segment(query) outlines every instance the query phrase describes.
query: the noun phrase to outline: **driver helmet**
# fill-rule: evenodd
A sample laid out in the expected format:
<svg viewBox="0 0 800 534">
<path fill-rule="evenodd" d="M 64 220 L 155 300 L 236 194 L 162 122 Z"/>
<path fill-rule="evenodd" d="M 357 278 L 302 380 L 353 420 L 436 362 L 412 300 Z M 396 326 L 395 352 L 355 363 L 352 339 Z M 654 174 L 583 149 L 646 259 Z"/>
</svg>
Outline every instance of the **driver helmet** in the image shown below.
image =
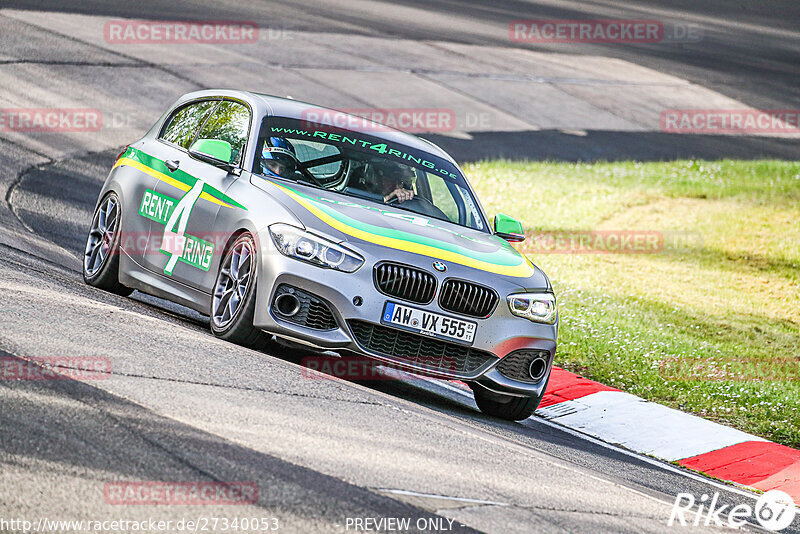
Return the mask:
<svg viewBox="0 0 800 534">
<path fill-rule="evenodd" d="M 263 174 L 286 178 L 293 176 L 298 168 L 298 164 L 295 147 L 286 139 L 281 137 L 271 137 L 263 143 L 261 155 L 261 165 Z"/>
</svg>

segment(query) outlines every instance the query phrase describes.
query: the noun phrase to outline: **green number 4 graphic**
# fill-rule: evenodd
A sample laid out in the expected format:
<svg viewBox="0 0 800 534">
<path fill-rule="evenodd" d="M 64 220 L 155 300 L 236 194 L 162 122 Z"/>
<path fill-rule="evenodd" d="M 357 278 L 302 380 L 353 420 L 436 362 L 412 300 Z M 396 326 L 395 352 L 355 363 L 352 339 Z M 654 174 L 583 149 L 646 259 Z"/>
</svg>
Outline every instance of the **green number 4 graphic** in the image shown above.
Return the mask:
<svg viewBox="0 0 800 534">
<path fill-rule="evenodd" d="M 197 180 L 193 187 L 181 198 L 167 221 L 164 231 L 160 251 L 169 255 L 170 257 L 164 269 L 165 274 L 171 275 L 178 261 L 184 252 L 186 241 L 185 231 L 192 211 L 203 190 L 203 181 Z"/>
</svg>

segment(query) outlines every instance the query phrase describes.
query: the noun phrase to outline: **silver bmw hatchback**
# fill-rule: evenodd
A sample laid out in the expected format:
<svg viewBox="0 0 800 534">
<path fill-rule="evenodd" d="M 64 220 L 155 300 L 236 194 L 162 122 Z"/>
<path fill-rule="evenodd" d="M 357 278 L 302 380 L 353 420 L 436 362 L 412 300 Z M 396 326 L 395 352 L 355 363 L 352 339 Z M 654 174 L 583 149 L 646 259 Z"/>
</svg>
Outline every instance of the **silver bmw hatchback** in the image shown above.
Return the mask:
<svg viewBox="0 0 800 534">
<path fill-rule="evenodd" d="M 209 316 L 213 335 L 249 347 L 262 348 L 276 339 L 359 356 L 415 374 L 465 382 L 473 390 L 478 407 L 485 413 L 510 420 L 526 419 L 535 411 L 544 392 L 556 350 L 558 318 L 556 300 L 547 276 L 509 243 L 525 239 L 521 223 L 500 213 L 490 222 L 457 163 L 434 143 L 355 116 L 289 99 L 240 91 L 209 90 L 186 94 L 176 101 L 145 136 L 123 149 L 101 190 L 87 240 L 83 269 L 86 283 L 124 296 L 136 289 L 189 307 Z"/>
</svg>

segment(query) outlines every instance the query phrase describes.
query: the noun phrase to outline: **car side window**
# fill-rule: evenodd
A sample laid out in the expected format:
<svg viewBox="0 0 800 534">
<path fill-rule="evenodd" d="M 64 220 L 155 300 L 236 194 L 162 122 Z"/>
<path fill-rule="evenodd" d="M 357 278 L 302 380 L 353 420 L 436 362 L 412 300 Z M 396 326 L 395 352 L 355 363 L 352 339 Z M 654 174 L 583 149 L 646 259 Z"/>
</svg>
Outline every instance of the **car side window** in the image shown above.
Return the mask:
<svg viewBox="0 0 800 534">
<path fill-rule="evenodd" d="M 245 105 L 232 101 L 223 101 L 205 122 L 198 133 L 195 139 L 212 139 L 226 141 L 231 145 L 231 158 L 229 163 L 237 164 L 248 136 L 250 121 L 250 111 Z"/>
<path fill-rule="evenodd" d="M 215 100 L 208 100 L 187 105 L 174 112 L 172 116 L 167 120 L 166 125 L 163 129 L 160 138 L 166 141 L 180 146 L 187 149 L 192 141 L 195 133 L 207 115 L 219 101 Z"/>
</svg>

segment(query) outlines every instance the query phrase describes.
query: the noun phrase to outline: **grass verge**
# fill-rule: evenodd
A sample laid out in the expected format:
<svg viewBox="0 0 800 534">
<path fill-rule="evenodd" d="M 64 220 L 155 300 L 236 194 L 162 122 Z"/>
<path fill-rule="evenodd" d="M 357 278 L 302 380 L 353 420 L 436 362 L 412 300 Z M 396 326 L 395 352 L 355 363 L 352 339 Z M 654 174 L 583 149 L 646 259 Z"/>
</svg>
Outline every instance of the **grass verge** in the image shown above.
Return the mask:
<svg viewBox="0 0 800 534">
<path fill-rule="evenodd" d="M 559 298 L 561 318 L 557 364 L 628 392 L 699 415 L 800 449 L 800 162 L 723 160 L 658 162 L 571 163 L 490 161 L 465 165 L 465 170 L 489 214 L 503 212 L 522 220 L 530 237 L 524 246 L 532 260 L 549 274 Z M 584 231 L 597 231 L 602 237 L 630 235 L 659 236 L 658 246 L 639 248 L 636 253 L 590 252 L 573 237 Z M 554 236 L 563 237 L 557 247 Z"/>
</svg>

